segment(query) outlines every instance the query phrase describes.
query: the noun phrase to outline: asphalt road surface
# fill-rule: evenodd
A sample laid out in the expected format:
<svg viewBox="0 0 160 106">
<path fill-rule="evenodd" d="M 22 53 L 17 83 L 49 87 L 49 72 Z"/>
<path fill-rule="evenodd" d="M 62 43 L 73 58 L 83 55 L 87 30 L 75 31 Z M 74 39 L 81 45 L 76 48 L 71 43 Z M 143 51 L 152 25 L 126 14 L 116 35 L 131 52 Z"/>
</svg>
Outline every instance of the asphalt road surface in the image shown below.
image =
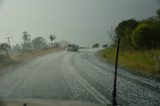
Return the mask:
<svg viewBox="0 0 160 106">
<path fill-rule="evenodd" d="M 13 66 L 7 69 L 0 72 L 0 99 L 35 99 L 56 100 L 75 100 L 95 103 L 103 105 L 112 103 L 112 91 L 113 87 L 114 67 L 110 65 L 103 62 L 95 56 L 95 50 L 83 50 L 79 52 L 67 52 L 65 51 L 51 54 L 36 58 L 17 66 Z M 149 106 L 158 106 L 160 103 L 160 83 L 150 79 L 145 78 L 129 73 L 125 70 L 119 69 L 118 72 L 117 92 L 117 96 L 118 103 L 122 105 Z"/>
</svg>

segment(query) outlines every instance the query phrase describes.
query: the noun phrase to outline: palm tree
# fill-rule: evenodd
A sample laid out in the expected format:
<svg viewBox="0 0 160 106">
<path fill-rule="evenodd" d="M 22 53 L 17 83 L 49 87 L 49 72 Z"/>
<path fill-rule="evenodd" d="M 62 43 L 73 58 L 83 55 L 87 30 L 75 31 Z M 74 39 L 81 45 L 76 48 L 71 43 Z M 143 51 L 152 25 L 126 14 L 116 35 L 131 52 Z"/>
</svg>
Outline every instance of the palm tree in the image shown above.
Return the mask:
<svg viewBox="0 0 160 106">
<path fill-rule="evenodd" d="M 56 38 L 55 33 L 54 35 L 50 34 L 51 46 L 52 46 L 53 39 L 54 41 Z"/>
</svg>

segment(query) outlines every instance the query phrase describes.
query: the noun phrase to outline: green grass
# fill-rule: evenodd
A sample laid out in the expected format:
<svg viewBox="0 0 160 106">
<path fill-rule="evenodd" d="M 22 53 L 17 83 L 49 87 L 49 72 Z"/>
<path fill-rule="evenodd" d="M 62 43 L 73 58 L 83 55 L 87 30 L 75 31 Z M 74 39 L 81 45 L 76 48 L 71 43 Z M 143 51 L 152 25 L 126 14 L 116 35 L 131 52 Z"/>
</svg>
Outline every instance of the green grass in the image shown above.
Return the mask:
<svg viewBox="0 0 160 106">
<path fill-rule="evenodd" d="M 144 73 L 157 77 L 159 77 L 160 79 L 160 72 L 157 72 L 156 70 L 154 58 L 153 54 L 151 50 L 147 50 L 143 51 L 135 50 L 130 51 L 122 50 L 120 48 L 119 57 L 119 65 L 123 67 L 124 67 L 137 70 Z M 102 50 L 100 53 L 103 58 L 108 59 L 106 60 L 112 63 L 115 63 L 116 48 L 109 48 Z M 159 57 L 160 59 L 160 50 L 157 50 L 157 54 Z M 160 61 L 159 62 L 160 64 Z"/>
</svg>

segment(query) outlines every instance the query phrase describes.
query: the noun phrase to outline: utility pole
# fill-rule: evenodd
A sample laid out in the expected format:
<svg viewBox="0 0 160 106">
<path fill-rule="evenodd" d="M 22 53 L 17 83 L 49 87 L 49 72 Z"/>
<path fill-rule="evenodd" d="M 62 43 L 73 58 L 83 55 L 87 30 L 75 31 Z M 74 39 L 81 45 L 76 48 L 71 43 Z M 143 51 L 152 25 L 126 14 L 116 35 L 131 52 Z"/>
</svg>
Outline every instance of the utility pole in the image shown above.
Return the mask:
<svg viewBox="0 0 160 106">
<path fill-rule="evenodd" d="M 118 36 L 118 42 L 116 54 L 116 58 L 115 69 L 114 80 L 113 93 L 112 91 L 113 94 L 112 95 L 113 99 L 112 104 L 113 106 L 117 106 L 117 99 L 116 101 L 117 93 L 117 71 L 118 63 L 119 49 L 120 42 L 120 38 Z"/>
<path fill-rule="evenodd" d="M 6 38 L 10 48 L 11 48 L 10 41 L 10 39 L 13 37 L 8 37 Z"/>
<path fill-rule="evenodd" d="M 10 39 L 13 37 L 8 37 L 6 38 L 9 45 L 9 55 L 10 53 L 11 46 L 10 43 Z"/>
</svg>

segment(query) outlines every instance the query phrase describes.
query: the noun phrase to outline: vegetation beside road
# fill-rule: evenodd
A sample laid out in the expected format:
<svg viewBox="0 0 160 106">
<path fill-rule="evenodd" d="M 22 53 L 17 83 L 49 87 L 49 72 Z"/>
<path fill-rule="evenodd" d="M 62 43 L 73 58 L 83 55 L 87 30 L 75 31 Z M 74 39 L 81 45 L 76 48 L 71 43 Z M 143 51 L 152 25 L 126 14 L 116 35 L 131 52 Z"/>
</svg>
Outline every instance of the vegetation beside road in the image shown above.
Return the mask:
<svg viewBox="0 0 160 106">
<path fill-rule="evenodd" d="M 141 70 L 141 72 L 160 78 L 160 9 L 158 10 L 157 11 L 157 16 L 155 16 L 145 19 L 138 21 L 133 18 L 128 20 L 125 20 L 119 23 L 117 27 L 113 28 L 112 27 L 110 31 L 108 31 L 108 35 L 110 36 L 111 44 L 112 44 L 111 47 L 101 51 L 101 56 L 105 58 L 109 61 L 113 63 L 115 62 L 116 51 L 117 43 L 118 39 L 120 39 L 120 45 L 119 62 L 121 66 L 130 68 L 134 70 L 134 69 Z"/>
<path fill-rule="evenodd" d="M 38 56 L 42 56 L 47 54 L 56 52 L 61 51 L 64 49 L 62 48 L 48 48 L 50 49 L 35 51 L 27 53 L 23 53 L 22 55 L 22 53 L 18 53 L 12 54 L 11 59 L 15 61 L 16 63 L 25 61 L 33 58 Z"/>
<path fill-rule="evenodd" d="M 2 68 L 6 67 L 10 65 L 15 65 L 31 59 L 35 57 L 41 56 L 51 53 L 58 52 L 64 50 L 63 48 L 49 48 L 45 50 L 34 51 L 27 53 L 14 53 L 9 57 L 11 58 L 6 58 L 2 61 L 0 63 L 0 68 Z"/>
<path fill-rule="evenodd" d="M 43 37 L 39 36 L 32 39 L 31 40 L 31 35 L 27 32 L 26 31 L 22 33 L 22 42 L 21 44 L 17 44 L 12 46 L 10 44 L 10 37 L 7 38 L 9 39 L 7 43 L 1 43 L 0 46 L 0 68 L 10 66 L 8 65 L 12 65 L 17 64 L 30 59 L 35 57 L 44 55 L 50 53 L 56 52 L 64 49 L 67 44 L 67 42 L 66 41 L 56 42 L 53 43 L 53 42 L 56 38 L 55 33 L 53 36 L 52 33 L 49 37 L 51 42 L 47 42 Z"/>
<path fill-rule="evenodd" d="M 126 51 L 120 50 L 119 55 L 119 64 L 121 67 L 125 67 L 129 69 L 135 70 L 146 74 L 151 75 L 155 77 L 160 78 L 160 72 L 157 72 L 155 66 L 155 62 L 153 54 L 151 50 L 146 51 L 144 52 L 145 51 L 134 50 L 130 51 Z M 102 50 L 100 53 L 100 55 L 104 58 L 109 62 L 113 64 L 115 64 L 116 50 L 116 48 L 109 48 Z M 160 55 L 160 48 L 158 51 L 157 49 L 157 54 Z M 160 63 L 160 60 L 159 61 Z"/>
</svg>

